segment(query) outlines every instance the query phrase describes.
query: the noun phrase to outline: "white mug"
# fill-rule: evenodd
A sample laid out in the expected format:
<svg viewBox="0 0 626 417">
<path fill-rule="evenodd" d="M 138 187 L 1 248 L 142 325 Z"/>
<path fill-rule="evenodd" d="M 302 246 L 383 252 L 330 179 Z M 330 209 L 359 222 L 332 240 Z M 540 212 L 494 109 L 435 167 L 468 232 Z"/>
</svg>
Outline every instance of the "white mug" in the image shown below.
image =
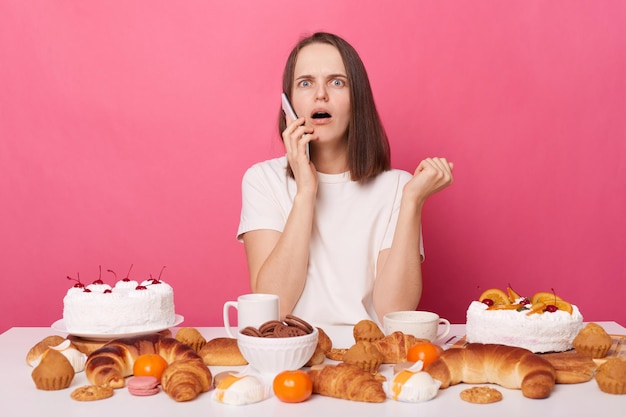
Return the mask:
<svg viewBox="0 0 626 417">
<path fill-rule="evenodd" d="M 262 324 L 271 320 L 279 320 L 280 316 L 279 307 L 279 299 L 278 295 L 270 294 L 253 293 L 239 296 L 237 301 L 229 301 L 224 304 L 223 311 L 223 318 L 225 329 L 230 338 L 237 338 L 231 330 L 229 319 L 229 309 L 233 306 L 237 311 L 237 320 L 238 330 L 242 330 L 246 327 L 251 326 L 258 328 Z"/>
<path fill-rule="evenodd" d="M 409 334 L 422 339 L 427 339 L 432 342 L 438 341 L 448 335 L 450 331 L 450 322 L 446 319 L 441 317 L 436 313 L 424 311 L 399 311 L 386 314 L 383 318 L 383 323 L 385 334 L 390 334 L 396 331 L 400 331 L 406 334 Z M 439 332 L 440 325 L 444 328 Z"/>
</svg>

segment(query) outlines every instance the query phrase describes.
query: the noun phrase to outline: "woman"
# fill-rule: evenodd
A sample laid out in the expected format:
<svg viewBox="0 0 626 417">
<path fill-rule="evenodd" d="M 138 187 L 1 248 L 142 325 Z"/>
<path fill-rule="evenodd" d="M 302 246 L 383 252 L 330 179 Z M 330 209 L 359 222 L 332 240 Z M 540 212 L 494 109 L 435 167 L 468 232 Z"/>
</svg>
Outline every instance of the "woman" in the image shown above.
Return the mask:
<svg viewBox="0 0 626 417">
<path fill-rule="evenodd" d="M 283 76 L 283 88 L 300 118 L 294 121 L 280 113 L 279 127 L 286 150 L 286 156 L 253 165 L 244 176 L 242 190 L 243 204 L 238 236 L 245 246 L 252 291 L 279 294 L 282 316 L 290 313 L 316 324 L 354 324 L 365 318 L 382 324 L 382 317 L 389 311 L 416 309 L 422 290 L 421 261 L 423 257 L 421 233 L 421 213 L 426 199 L 452 183 L 452 165 L 443 158 L 427 158 L 418 165 L 413 175 L 404 171 L 391 169 L 389 144 L 378 115 L 365 68 L 355 49 L 340 37 L 326 33 L 316 33 L 298 43 L 288 58 Z M 306 151 L 307 143 L 310 147 L 310 161 Z"/>
</svg>

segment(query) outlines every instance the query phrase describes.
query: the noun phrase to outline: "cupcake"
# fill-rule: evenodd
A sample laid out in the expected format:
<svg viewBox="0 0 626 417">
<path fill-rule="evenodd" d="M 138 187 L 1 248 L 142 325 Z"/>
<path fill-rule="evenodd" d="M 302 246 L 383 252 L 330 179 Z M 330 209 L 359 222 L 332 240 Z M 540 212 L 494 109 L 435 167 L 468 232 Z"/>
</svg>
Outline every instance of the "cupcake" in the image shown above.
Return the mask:
<svg viewBox="0 0 626 417">
<path fill-rule="evenodd" d="M 378 348 L 368 341 L 359 341 L 346 351 L 343 357 L 343 361 L 346 363 L 353 364 L 364 370 L 373 374 L 377 372 L 383 360 L 383 355 Z"/>
<path fill-rule="evenodd" d="M 176 340 L 191 347 L 194 351 L 199 352 L 206 343 L 206 339 L 202 335 L 197 329 L 189 327 L 185 327 L 178 330 L 175 337 Z"/>
<path fill-rule="evenodd" d="M 602 327 L 595 323 L 588 323 L 576 336 L 573 341 L 573 346 L 578 353 L 588 355 L 596 359 L 605 357 L 612 345 L 612 339 Z"/>
<path fill-rule="evenodd" d="M 48 349 L 42 356 L 40 363 L 33 371 L 31 376 L 37 388 L 43 390 L 59 390 L 69 387 L 75 373 L 74 369 L 66 357 L 60 352 L 54 349 Z"/>
<path fill-rule="evenodd" d="M 612 394 L 626 394 L 626 359 L 620 358 L 611 358 L 598 367 L 595 379 L 600 389 L 604 392 Z"/>
<path fill-rule="evenodd" d="M 376 323 L 370 320 L 362 320 L 356 324 L 353 329 L 353 335 L 356 342 L 362 341 L 366 341 L 370 342 L 375 340 L 382 339 L 385 335 Z"/>
</svg>

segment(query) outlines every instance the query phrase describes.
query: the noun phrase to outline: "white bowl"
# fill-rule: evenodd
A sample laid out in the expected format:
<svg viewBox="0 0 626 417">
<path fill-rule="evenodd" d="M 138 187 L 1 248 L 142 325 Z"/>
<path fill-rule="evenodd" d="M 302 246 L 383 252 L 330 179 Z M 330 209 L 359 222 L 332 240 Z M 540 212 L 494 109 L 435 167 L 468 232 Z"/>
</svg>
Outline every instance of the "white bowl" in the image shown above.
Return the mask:
<svg viewBox="0 0 626 417">
<path fill-rule="evenodd" d="M 249 336 L 239 333 L 237 339 L 239 348 L 243 356 L 254 369 L 263 374 L 270 374 L 274 375 L 286 370 L 295 370 L 304 366 L 312 356 L 316 349 L 318 338 L 318 329 L 314 328 L 312 333 L 301 336 L 277 338 L 261 337 Z"/>
</svg>

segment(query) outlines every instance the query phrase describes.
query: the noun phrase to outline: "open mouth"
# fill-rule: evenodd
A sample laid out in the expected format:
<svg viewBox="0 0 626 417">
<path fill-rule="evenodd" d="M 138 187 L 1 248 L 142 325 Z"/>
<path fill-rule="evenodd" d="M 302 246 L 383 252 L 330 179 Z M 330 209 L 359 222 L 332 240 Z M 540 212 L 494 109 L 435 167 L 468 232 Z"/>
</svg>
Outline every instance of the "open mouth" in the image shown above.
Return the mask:
<svg viewBox="0 0 626 417">
<path fill-rule="evenodd" d="M 330 118 L 331 116 L 329 113 L 325 112 L 316 112 L 310 117 L 313 119 L 323 119 Z"/>
</svg>

